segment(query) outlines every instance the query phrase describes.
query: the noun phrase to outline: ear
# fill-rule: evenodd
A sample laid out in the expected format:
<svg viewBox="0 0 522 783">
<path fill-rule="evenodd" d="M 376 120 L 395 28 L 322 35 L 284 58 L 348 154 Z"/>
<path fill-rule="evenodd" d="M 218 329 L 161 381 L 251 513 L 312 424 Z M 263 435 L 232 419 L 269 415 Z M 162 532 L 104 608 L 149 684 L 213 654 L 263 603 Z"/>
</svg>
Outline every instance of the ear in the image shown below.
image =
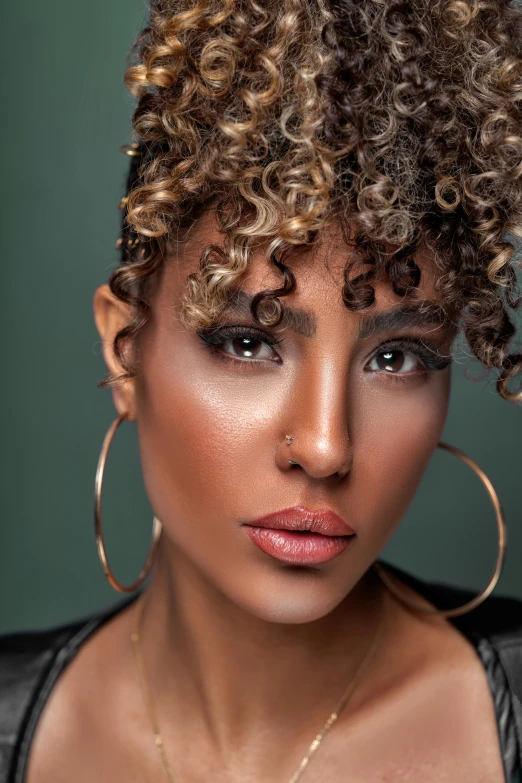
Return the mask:
<svg viewBox="0 0 522 783">
<path fill-rule="evenodd" d="M 111 291 L 108 285 L 101 285 L 95 292 L 93 304 L 95 322 L 102 342 L 104 359 L 111 377 L 118 377 L 124 370 L 115 353 L 113 346 L 115 337 L 119 330 L 131 320 L 131 311 L 129 305 L 119 300 Z M 134 420 L 136 411 L 135 398 L 135 386 L 133 378 L 118 383 L 112 390 L 114 404 L 119 414 L 125 413 L 129 420 Z"/>
</svg>

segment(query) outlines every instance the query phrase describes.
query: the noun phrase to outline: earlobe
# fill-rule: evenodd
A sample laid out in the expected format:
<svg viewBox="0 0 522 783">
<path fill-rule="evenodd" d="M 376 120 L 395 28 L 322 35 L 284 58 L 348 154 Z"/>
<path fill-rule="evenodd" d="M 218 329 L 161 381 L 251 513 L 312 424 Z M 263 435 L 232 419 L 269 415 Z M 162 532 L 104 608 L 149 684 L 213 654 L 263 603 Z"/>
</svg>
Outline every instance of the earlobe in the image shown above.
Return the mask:
<svg viewBox="0 0 522 783">
<path fill-rule="evenodd" d="M 97 287 L 94 295 L 93 306 L 95 323 L 101 339 L 104 359 L 110 376 L 115 378 L 123 374 L 124 370 L 114 351 L 114 340 L 119 330 L 125 326 L 130 320 L 129 306 L 115 297 L 107 284 Z M 135 403 L 134 384 L 133 379 L 123 381 L 112 388 L 114 404 L 119 414 L 125 413 L 130 421 L 135 419 Z"/>
</svg>

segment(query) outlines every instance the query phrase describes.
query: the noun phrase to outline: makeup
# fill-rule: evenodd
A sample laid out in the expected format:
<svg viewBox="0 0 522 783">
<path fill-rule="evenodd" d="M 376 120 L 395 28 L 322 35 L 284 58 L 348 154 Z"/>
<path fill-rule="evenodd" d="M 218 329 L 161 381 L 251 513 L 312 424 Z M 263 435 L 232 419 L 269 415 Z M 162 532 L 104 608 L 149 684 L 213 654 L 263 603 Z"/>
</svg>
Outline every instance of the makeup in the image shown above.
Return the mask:
<svg viewBox="0 0 522 783">
<path fill-rule="evenodd" d="M 252 541 L 267 554 L 282 562 L 297 565 L 316 565 L 327 562 L 345 550 L 357 534 L 352 528 L 330 509 L 311 510 L 301 506 L 281 510 L 244 524 L 246 531 Z"/>
</svg>

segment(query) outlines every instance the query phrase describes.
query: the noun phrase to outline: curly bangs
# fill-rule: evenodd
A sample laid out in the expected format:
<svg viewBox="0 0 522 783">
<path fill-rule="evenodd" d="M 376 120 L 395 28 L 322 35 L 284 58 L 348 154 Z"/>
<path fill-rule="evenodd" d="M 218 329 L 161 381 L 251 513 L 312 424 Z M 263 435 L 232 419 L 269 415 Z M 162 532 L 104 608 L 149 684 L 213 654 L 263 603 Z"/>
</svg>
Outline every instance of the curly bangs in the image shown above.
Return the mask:
<svg viewBox="0 0 522 783">
<path fill-rule="evenodd" d="M 414 296 L 422 273 L 415 260 L 421 244 L 432 248 L 439 271 L 438 287 L 448 319 L 458 316 L 472 352 L 485 367 L 498 370 L 497 390 L 506 400 L 522 401 L 522 390 L 507 387 L 522 371 L 522 354 L 509 350 L 516 327 L 508 308 L 516 310 L 521 302 L 514 255 L 517 240 L 522 234 L 522 12 L 503 0 L 329 0 L 152 0 L 148 22 L 137 38 L 124 81 L 138 100 L 133 119 L 135 143 L 129 147 L 131 165 L 123 208 L 121 263 L 108 281 L 115 296 L 131 305 L 132 321 L 116 336 L 115 349 L 126 374 L 103 384 L 112 383 L 137 372 L 124 349 L 143 327 L 149 314 L 148 285 L 168 257 L 170 244 L 212 204 L 224 243 L 204 248 L 197 273 L 189 275 L 182 296 L 180 318 L 187 329 L 196 330 L 214 324 L 251 259 L 254 240 L 266 240 L 266 260 L 281 273 L 281 287 L 259 293 L 252 302 L 252 315 L 261 325 L 277 325 L 283 314 L 281 298 L 295 290 L 297 280 L 287 261 L 291 247 L 313 244 L 332 220 L 339 222 L 355 253 L 346 266 L 342 296 L 347 308 L 360 311 L 375 304 L 374 281 L 383 274 L 398 296 Z"/>
</svg>

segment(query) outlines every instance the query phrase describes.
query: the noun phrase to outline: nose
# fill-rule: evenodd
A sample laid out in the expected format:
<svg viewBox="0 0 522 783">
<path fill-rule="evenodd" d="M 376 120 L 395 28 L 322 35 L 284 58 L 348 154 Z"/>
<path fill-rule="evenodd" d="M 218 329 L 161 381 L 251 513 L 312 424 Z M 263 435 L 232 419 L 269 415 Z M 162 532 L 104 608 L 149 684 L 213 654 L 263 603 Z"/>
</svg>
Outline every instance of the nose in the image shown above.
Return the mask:
<svg viewBox="0 0 522 783">
<path fill-rule="evenodd" d="M 276 462 L 282 470 L 296 469 L 289 461 L 296 462 L 311 478 L 324 479 L 331 477 L 342 478 L 350 471 L 352 463 L 352 446 L 349 433 L 349 405 L 348 372 L 335 363 L 330 355 L 327 361 L 317 362 L 313 367 L 309 367 L 297 377 L 289 399 L 289 407 L 285 422 L 285 430 L 281 436 L 280 443 L 276 451 Z M 285 439 L 286 434 L 294 436 L 289 445 Z"/>
</svg>

